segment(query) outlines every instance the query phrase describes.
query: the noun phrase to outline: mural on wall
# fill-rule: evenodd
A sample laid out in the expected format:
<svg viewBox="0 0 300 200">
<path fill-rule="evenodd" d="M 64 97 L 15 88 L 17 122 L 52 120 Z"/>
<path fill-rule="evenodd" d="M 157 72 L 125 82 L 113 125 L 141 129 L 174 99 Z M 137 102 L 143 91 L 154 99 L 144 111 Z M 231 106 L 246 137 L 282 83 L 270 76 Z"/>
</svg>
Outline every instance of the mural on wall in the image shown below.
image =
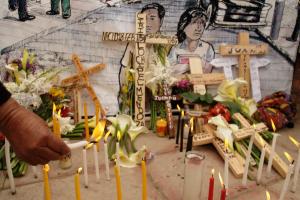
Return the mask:
<svg viewBox="0 0 300 200">
<path fill-rule="evenodd" d="M 147 14 L 147 32 L 155 32 L 171 36 L 178 36 L 179 44 L 172 47 L 161 48 L 160 52 L 167 52 L 169 62 L 174 74 L 179 74 L 188 71 L 189 57 L 201 57 L 204 73 L 224 70 L 212 65 L 211 60 L 223 57 L 219 54 L 219 46 L 224 43 L 231 44 L 237 44 L 237 34 L 242 31 L 250 31 L 250 44 L 264 43 L 269 45 L 269 53 L 262 58 L 269 60 L 270 64 L 266 65 L 258 71 L 262 96 L 270 94 L 278 90 L 290 92 L 293 70 L 293 63 L 295 59 L 300 23 L 298 0 L 285 0 L 283 16 L 279 24 L 278 39 L 271 38 L 270 34 L 274 24 L 273 19 L 274 13 L 277 7 L 275 0 L 199 0 L 179 1 L 164 0 L 160 1 L 150 0 L 145 0 L 139 3 L 127 4 L 120 1 L 110 1 L 110 5 L 94 0 L 80 1 L 72 0 L 72 15 L 66 20 L 59 16 L 44 14 L 51 8 L 50 1 L 40 3 L 34 0 L 27 0 L 28 12 L 37 18 L 24 23 L 11 19 L 18 19 L 18 12 L 9 12 L 7 3 L 0 6 L 1 39 L 0 44 L 1 57 L 0 62 L 1 66 L 5 66 L 6 58 L 12 59 L 21 53 L 24 48 L 36 54 L 39 64 L 45 67 L 67 67 L 74 70 L 71 58 L 72 53 L 78 53 L 85 67 L 100 63 L 104 63 L 108 66 L 100 73 L 91 77 L 91 81 L 96 91 L 97 95 L 108 111 L 108 114 L 115 114 L 119 111 L 118 95 L 120 101 L 119 91 L 125 83 L 123 78 L 132 66 L 133 44 L 101 41 L 103 31 L 135 33 L 135 12 L 142 11 Z M 154 54 L 158 45 L 146 45 L 149 55 Z M 114 7 L 114 2 L 118 3 L 119 7 Z M 231 68 L 235 72 L 234 61 Z"/>
</svg>

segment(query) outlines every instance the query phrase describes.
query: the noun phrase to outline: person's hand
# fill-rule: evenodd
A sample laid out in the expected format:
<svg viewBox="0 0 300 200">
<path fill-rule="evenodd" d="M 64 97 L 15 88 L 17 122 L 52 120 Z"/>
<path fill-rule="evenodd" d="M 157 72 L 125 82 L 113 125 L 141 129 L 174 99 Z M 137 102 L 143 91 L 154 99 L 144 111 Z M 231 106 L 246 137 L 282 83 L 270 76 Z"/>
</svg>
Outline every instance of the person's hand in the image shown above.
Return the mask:
<svg viewBox="0 0 300 200">
<path fill-rule="evenodd" d="M 47 125 L 40 117 L 21 106 L 14 100 L 11 98 L 6 102 L 0 106 L 0 131 L 4 133 L 11 145 L 17 156 L 21 159 L 33 165 L 41 164 L 45 164 L 52 160 L 57 160 L 65 156 L 70 155 L 70 150 L 67 146 L 61 139 L 55 138 L 47 126 Z"/>
</svg>

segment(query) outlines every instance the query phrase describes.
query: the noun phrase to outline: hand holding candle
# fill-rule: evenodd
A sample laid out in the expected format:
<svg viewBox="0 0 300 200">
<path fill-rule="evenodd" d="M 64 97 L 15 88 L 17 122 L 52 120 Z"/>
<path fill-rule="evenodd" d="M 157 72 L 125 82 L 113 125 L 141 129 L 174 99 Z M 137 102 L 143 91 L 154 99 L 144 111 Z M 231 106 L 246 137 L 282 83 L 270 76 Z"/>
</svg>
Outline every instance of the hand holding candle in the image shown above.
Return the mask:
<svg viewBox="0 0 300 200">
<path fill-rule="evenodd" d="M 209 189 L 208 200 L 213 200 L 214 192 L 214 169 L 212 169 L 212 170 L 211 174 L 212 173 L 209 183 Z"/>
<path fill-rule="evenodd" d="M 80 175 L 82 171 L 82 168 L 79 168 L 76 173 L 74 179 L 75 186 L 75 190 L 76 200 L 81 200 L 80 185 Z"/>
</svg>

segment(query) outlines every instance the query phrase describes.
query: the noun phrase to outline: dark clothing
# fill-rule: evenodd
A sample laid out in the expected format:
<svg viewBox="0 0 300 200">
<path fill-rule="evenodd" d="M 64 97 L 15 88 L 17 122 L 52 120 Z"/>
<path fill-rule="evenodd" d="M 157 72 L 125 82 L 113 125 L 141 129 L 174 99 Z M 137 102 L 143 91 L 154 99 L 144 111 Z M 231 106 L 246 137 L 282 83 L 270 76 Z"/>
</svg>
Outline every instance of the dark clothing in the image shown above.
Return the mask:
<svg viewBox="0 0 300 200">
<path fill-rule="evenodd" d="M 59 4 L 61 3 L 62 14 L 65 15 L 71 15 L 71 13 L 70 0 L 51 0 L 51 10 L 55 12 L 59 12 Z"/>
<path fill-rule="evenodd" d="M 27 8 L 27 1 L 25 0 L 10 0 L 8 1 L 9 3 L 9 9 L 12 11 L 16 10 L 18 7 L 18 11 L 19 19 L 24 18 L 28 15 Z"/>
<path fill-rule="evenodd" d="M 6 89 L 2 83 L 0 81 L 0 105 L 1 105 L 7 101 L 11 96 L 10 92 Z"/>
</svg>

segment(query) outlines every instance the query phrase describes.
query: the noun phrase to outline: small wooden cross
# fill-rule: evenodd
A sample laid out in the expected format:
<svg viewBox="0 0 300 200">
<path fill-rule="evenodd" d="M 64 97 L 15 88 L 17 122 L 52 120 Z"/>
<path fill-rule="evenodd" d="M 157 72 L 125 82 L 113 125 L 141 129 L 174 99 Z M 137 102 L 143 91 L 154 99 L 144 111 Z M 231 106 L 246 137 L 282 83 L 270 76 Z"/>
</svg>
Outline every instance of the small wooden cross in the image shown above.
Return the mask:
<svg viewBox="0 0 300 200">
<path fill-rule="evenodd" d="M 75 85 L 81 82 L 81 87 L 86 88 L 88 92 L 89 95 L 94 103 L 96 112 L 100 112 L 103 118 L 106 115 L 104 109 L 103 109 L 99 100 L 93 88 L 89 82 L 89 80 L 88 76 L 101 70 L 105 68 L 105 64 L 99 64 L 86 70 L 85 70 L 80 61 L 80 58 L 75 54 L 72 55 L 72 60 L 77 70 L 77 74 L 62 80 L 62 85 L 65 86 L 69 84 L 75 84 Z M 78 94 L 80 88 L 75 87 L 74 89 L 75 93 L 76 96 L 80 96 Z M 79 106 L 80 106 L 80 97 L 75 103 Z M 75 116 L 81 118 L 81 116 L 76 116 L 80 114 L 79 113 L 78 110 L 75 114 Z"/>
<path fill-rule="evenodd" d="M 169 37 L 171 36 L 166 36 L 159 34 L 146 34 L 146 14 L 138 12 L 136 15 L 136 33 L 129 33 L 107 32 L 103 32 L 102 39 L 104 41 L 135 42 L 135 53 L 134 64 L 136 73 L 135 74 L 135 120 L 138 126 L 145 126 L 145 80 L 144 71 L 146 67 L 147 63 L 147 58 L 145 57 L 146 51 L 146 44 L 161 44 L 176 45 L 178 42 L 175 36 Z"/>
<path fill-rule="evenodd" d="M 251 92 L 250 87 L 251 89 L 250 74 L 250 55 L 262 55 L 266 54 L 268 50 L 268 46 L 265 44 L 255 44 L 257 45 L 250 44 L 249 39 L 249 33 L 247 32 L 240 32 L 238 36 L 238 45 L 220 45 L 220 54 L 223 56 L 239 56 L 239 77 L 244 79 L 248 84 L 240 88 L 240 96 L 245 97 L 249 97 L 251 96 Z"/>
<path fill-rule="evenodd" d="M 234 132 L 233 134 L 235 139 L 239 140 L 244 139 L 252 136 L 254 130 L 257 133 L 261 133 L 267 130 L 267 128 L 264 124 L 264 128 L 261 124 L 257 124 L 256 126 L 251 126 L 249 122 L 248 122 L 241 114 L 237 113 L 233 115 L 234 118 L 240 122 L 243 128 L 238 132 Z M 286 163 L 280 158 L 278 154 L 275 154 L 273 162 L 273 166 L 276 171 L 283 177 L 287 177 L 286 176 L 288 172 L 288 167 Z M 255 134 L 254 141 L 254 143 L 261 151 L 265 146 L 266 150 L 266 158 L 268 159 L 270 155 L 271 150 L 271 146 L 266 142 L 265 141 L 260 134 Z M 263 141 L 263 143 L 260 142 Z"/>
<path fill-rule="evenodd" d="M 157 101 L 165 101 L 165 107 L 167 115 L 168 130 L 169 138 L 174 138 L 175 136 L 175 132 L 173 120 L 172 111 L 171 103 L 172 99 L 174 101 L 179 100 L 179 97 L 175 95 L 171 95 L 171 92 L 168 85 L 164 81 L 163 86 L 163 91 L 164 95 L 162 96 L 154 96 L 154 100 Z"/>
</svg>

